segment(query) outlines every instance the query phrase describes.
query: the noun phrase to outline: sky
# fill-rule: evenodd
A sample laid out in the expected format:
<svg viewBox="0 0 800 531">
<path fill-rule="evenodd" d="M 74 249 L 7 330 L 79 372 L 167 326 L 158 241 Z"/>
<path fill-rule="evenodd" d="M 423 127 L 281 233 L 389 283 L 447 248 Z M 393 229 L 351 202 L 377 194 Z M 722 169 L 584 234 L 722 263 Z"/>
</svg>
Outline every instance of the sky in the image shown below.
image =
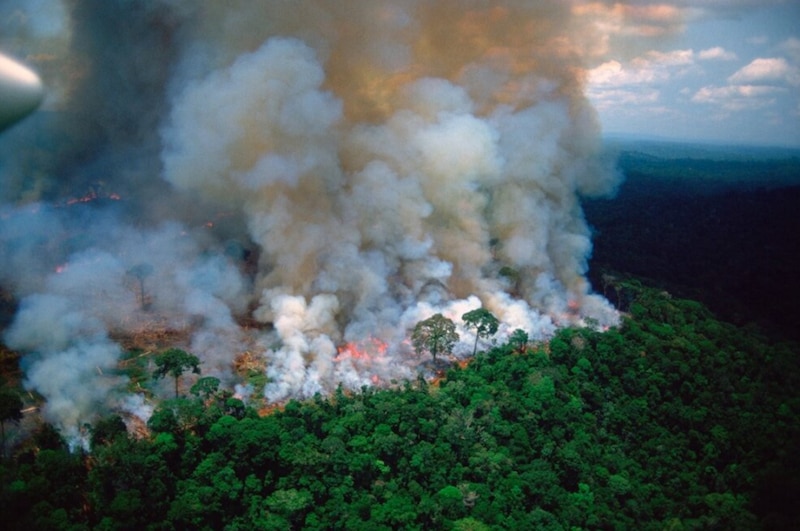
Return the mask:
<svg viewBox="0 0 800 531">
<path fill-rule="evenodd" d="M 620 134 L 642 137 L 726 143 L 800 147 L 800 1 L 720 1 L 706 1 L 661 3 L 629 2 L 624 6 L 607 4 L 595 10 L 596 24 L 609 34 L 611 46 L 589 64 L 587 95 L 596 108 L 605 134 Z"/>
<path fill-rule="evenodd" d="M 632 0 L 620 2 L 612 0 L 563 0 L 569 3 L 582 31 L 593 26 L 596 33 L 586 38 L 585 60 L 587 71 L 586 94 L 596 109 L 605 134 L 620 134 L 640 137 L 742 144 L 800 146 L 800 0 Z M 63 30 L 64 12 L 61 2 L 48 0 L 0 0 L 0 30 L 10 35 L 21 24 L 28 27 L 29 35 L 45 39 Z M 24 21 L 15 16 L 27 2 L 28 13 L 37 14 Z M 0 35 L 0 44 L 14 44 Z"/>
</svg>

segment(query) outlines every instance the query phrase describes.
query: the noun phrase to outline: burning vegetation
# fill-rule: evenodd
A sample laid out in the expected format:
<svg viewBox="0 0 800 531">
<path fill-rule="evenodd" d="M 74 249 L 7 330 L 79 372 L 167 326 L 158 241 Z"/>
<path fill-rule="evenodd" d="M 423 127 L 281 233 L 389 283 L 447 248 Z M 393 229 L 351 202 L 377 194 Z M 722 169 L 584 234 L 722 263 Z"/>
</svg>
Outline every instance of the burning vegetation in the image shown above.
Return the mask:
<svg viewBox="0 0 800 531">
<path fill-rule="evenodd" d="M 584 62 L 591 54 L 592 27 L 565 2 L 372 2 L 353 5 L 301 0 L 287 10 L 282 2 L 243 2 L 225 9 L 213 2 L 154 2 L 141 10 L 115 2 L 65 9 L 59 37 L 31 44 L 58 57 L 41 74 L 55 95 L 45 114 L 4 145 L 2 173 L 10 185 L 2 191 L 0 281 L 20 303 L 3 336 L 7 345 L 25 356 L 24 385 L 44 396 L 43 415 L 66 433 L 141 391 L 117 365 L 133 366 L 132 356 L 176 346 L 200 358 L 202 371 L 245 399 L 276 403 L 365 386 L 388 385 L 435 373 L 440 356 L 462 361 L 493 340 L 504 342 L 518 329 L 535 341 L 545 339 L 565 325 L 614 326 L 619 315 L 604 298 L 592 293 L 585 276 L 591 244 L 578 197 L 613 191 L 618 176 L 598 154 L 598 130 L 592 109 L 582 91 Z M 412 341 L 416 326 L 438 315 L 454 325 L 446 348 Z M 461 317 L 481 308 L 498 320 L 490 335 Z M 44 146 L 40 149 L 12 149 L 16 142 Z"/>
</svg>

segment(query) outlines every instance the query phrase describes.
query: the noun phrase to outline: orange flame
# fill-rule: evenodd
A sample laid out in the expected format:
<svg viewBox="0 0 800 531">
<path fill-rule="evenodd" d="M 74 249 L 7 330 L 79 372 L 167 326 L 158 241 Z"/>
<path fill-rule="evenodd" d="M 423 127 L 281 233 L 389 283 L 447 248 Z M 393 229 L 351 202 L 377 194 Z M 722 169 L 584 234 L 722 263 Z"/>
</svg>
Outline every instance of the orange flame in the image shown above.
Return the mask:
<svg viewBox="0 0 800 531">
<path fill-rule="evenodd" d="M 360 372 L 366 372 L 372 385 L 380 385 L 381 381 L 381 377 L 371 369 L 378 367 L 373 365 L 374 362 L 384 357 L 388 349 L 388 345 L 385 341 L 375 338 L 368 338 L 359 341 L 349 342 L 341 346 L 337 349 L 338 353 L 333 361 L 339 363 L 347 361 L 358 367 Z"/>
<path fill-rule="evenodd" d="M 92 190 L 80 197 L 68 199 L 65 204 L 69 206 L 81 203 L 88 203 L 102 198 L 117 201 L 121 200 L 123 198 L 118 194 L 114 192 L 102 195 L 98 194 L 96 191 Z"/>
<path fill-rule="evenodd" d="M 368 363 L 372 361 L 374 357 L 385 355 L 389 344 L 377 338 L 369 338 L 356 342 L 350 342 L 343 345 L 337 349 L 338 353 L 333 361 L 340 362 L 346 359 L 355 360 Z"/>
<path fill-rule="evenodd" d="M 73 205 L 79 203 L 86 203 L 98 199 L 96 192 L 92 191 L 82 196 L 83 197 L 68 199 L 66 202 L 67 205 Z"/>
</svg>

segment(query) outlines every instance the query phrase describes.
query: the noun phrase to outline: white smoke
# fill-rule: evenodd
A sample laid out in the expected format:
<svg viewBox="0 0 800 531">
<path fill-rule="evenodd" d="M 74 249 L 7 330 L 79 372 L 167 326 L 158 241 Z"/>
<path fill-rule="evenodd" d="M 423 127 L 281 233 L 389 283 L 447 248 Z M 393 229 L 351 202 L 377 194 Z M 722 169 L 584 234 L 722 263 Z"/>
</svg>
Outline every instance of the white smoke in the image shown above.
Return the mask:
<svg viewBox="0 0 800 531">
<path fill-rule="evenodd" d="M 612 191 L 617 176 L 597 158 L 597 125 L 582 90 L 580 49 L 588 39 L 571 17 L 568 3 L 425 0 L 355 2 L 284 1 L 190 2 L 163 0 L 138 11 L 125 2 L 80 2 L 67 11 L 62 33 L 30 47 L 38 53 L 50 43 L 68 43 L 66 55 L 53 47 L 42 76 L 60 95 L 45 106 L 52 112 L 22 125 L 2 139 L 4 198 L 0 236 L 3 286 L 22 302 L 5 336 L 8 346 L 26 352 L 26 384 L 47 398 L 46 415 L 66 429 L 89 419 L 122 383 L 107 376 L 122 350 L 108 338 L 134 334 L 156 318 L 170 328 L 189 331 L 186 347 L 203 360 L 203 373 L 217 375 L 230 387 L 250 389 L 231 369 L 235 357 L 246 350 L 263 358 L 268 381 L 263 394 L 270 402 L 328 392 L 340 384 L 352 389 L 414 377 L 421 361 L 406 341 L 416 322 L 439 312 L 456 321 L 462 339 L 453 354 L 470 355 L 475 335 L 460 322 L 462 313 L 484 305 L 502 321 L 495 341 L 504 341 L 518 327 L 537 340 L 549 337 L 557 327 L 595 319 L 601 327 L 616 324 L 617 314 L 604 299 L 591 293 L 585 276 L 591 244 L 578 197 Z M 69 207 L 67 199 L 88 190 L 103 201 Z M 18 149 L 25 144 L 43 148 L 33 156 Z M 258 327 L 240 325 L 248 316 L 261 323 Z"/>
<path fill-rule="evenodd" d="M 10 348 L 33 352 L 22 362 L 26 375 L 26 385 L 34 389 L 47 399 L 43 410 L 46 417 L 57 422 L 71 440 L 79 440 L 81 425 L 97 411 L 102 409 L 111 394 L 124 382 L 113 372 L 121 352 L 120 347 L 108 339 L 101 322 L 85 313 L 67 297 L 48 294 L 30 296 L 23 300 L 14 323 L 6 335 L 6 342 Z"/>
</svg>

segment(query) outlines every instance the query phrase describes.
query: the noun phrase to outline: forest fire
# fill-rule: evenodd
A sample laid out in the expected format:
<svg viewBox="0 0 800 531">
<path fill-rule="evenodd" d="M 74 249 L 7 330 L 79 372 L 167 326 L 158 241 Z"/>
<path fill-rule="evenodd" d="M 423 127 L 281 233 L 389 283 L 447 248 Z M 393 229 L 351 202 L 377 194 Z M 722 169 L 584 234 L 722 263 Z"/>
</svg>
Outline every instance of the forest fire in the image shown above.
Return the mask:
<svg viewBox="0 0 800 531">
<path fill-rule="evenodd" d="M 228 12 L 211 2 L 137 10 L 124 3 L 104 3 L 94 11 L 76 6 L 64 11 L 66 35 L 56 51 L 84 58 L 79 74 L 61 77 L 59 108 L 37 133 L 43 146 L 59 146 L 59 150 L 14 149 L 1 169 L 17 187 L 3 192 L 20 203 L 0 212 L 1 280 L 14 288 L 19 308 L 4 337 L 9 347 L 31 355 L 25 384 L 46 397 L 45 416 L 66 431 L 92 419 L 125 384 L 112 371 L 129 345 L 156 345 L 171 337 L 202 360 L 203 373 L 217 377 L 228 387 L 252 385 L 267 403 L 330 393 L 340 385 L 349 390 L 415 378 L 428 359 L 406 343 L 417 323 L 439 313 L 450 316 L 463 334 L 452 355 L 460 360 L 474 352 L 477 334 L 459 318 L 477 307 L 489 308 L 501 324 L 497 342 L 520 328 L 533 340 L 547 338 L 557 327 L 594 320 L 601 326 L 617 323 L 618 314 L 603 298 L 591 293 L 584 275 L 591 241 L 578 198 L 611 190 L 619 177 L 598 154 L 597 129 L 592 109 L 582 90 L 582 50 L 587 36 L 570 23 L 569 2 L 520 2 L 513 7 L 440 1 L 340 3 L 298 0 L 287 10 L 282 2 L 249 1 Z M 120 20 L 121 45 L 108 48 L 107 37 L 111 22 Z M 140 326 L 161 318 L 166 322 L 152 338 Z M 240 371 L 243 351 L 258 367 Z M 62 208 L 89 203 L 92 208 Z"/>
<path fill-rule="evenodd" d="M 65 206 L 70 206 L 83 203 L 88 203 L 102 199 L 114 201 L 118 201 L 122 200 L 121 195 L 113 192 L 101 194 L 94 190 L 92 190 L 82 196 L 70 198 L 65 201 Z"/>
<path fill-rule="evenodd" d="M 389 346 L 387 343 L 377 338 L 372 337 L 356 342 L 350 342 L 338 347 L 336 357 L 333 358 L 333 362 L 340 364 L 351 364 L 360 372 L 364 373 L 368 378 L 372 385 L 379 385 L 382 380 L 378 373 L 388 361 L 386 356 Z"/>
<path fill-rule="evenodd" d="M 370 363 L 376 356 L 385 356 L 388 348 L 388 344 L 380 339 L 374 338 L 369 338 L 358 342 L 351 342 L 338 347 L 338 353 L 333 361 L 340 362 L 346 359 Z"/>
<path fill-rule="evenodd" d="M 737 288 L 783 308 L 750 257 L 764 255 L 785 271 L 793 256 L 794 223 L 769 223 L 776 239 L 726 245 L 735 257 L 713 268 L 695 251 L 722 204 L 707 218 L 693 214 L 699 187 L 687 201 L 672 192 L 710 164 L 650 139 L 614 141 L 622 165 L 617 172 L 610 147 L 600 136 L 599 117 L 644 133 L 669 124 L 696 136 L 712 133 L 723 110 L 745 125 L 719 134 L 743 137 L 773 128 L 770 117 L 795 126 L 784 100 L 796 104 L 798 31 L 785 1 L 515 0 L 233 0 L 0 0 L 0 48 L 18 54 L 40 71 L 46 94 L 39 110 L 1 133 L 0 146 L 0 366 L 16 372 L 0 381 L 0 502 L 7 531 L 38 529 L 538 529 L 799 528 L 796 442 L 800 439 L 796 345 L 777 343 L 755 324 L 719 322 L 708 308 L 649 288 L 600 255 L 590 238 L 620 232 L 610 252 L 629 258 L 641 275 L 685 293 L 714 291 L 699 283 L 683 286 L 655 261 L 663 243 L 707 276 L 732 277 L 725 264 L 750 266 L 719 300 L 734 302 Z M 614 193 L 623 171 L 636 175 L 643 188 L 623 187 L 626 208 L 610 205 L 596 226 L 588 199 Z M 608 268 L 621 278 L 616 299 L 633 314 L 624 321 L 586 276 Z M 762 171 L 740 145 L 734 156 L 759 185 L 782 161 Z M 738 200 L 734 210 L 759 214 L 784 203 Z M 726 226 L 726 234 L 753 235 L 748 215 Z M 744 28 L 737 21 L 757 3 L 759 23 Z M 663 166 L 651 151 L 678 158 L 674 170 Z M 720 147 L 704 145 L 694 152 L 716 157 Z M 743 102 L 748 88 L 747 109 L 726 109 L 726 102 Z M 692 223 L 663 223 L 667 212 Z M 739 305 L 742 322 L 759 315 Z M 693 128 L 689 108 L 705 123 Z"/>
</svg>

